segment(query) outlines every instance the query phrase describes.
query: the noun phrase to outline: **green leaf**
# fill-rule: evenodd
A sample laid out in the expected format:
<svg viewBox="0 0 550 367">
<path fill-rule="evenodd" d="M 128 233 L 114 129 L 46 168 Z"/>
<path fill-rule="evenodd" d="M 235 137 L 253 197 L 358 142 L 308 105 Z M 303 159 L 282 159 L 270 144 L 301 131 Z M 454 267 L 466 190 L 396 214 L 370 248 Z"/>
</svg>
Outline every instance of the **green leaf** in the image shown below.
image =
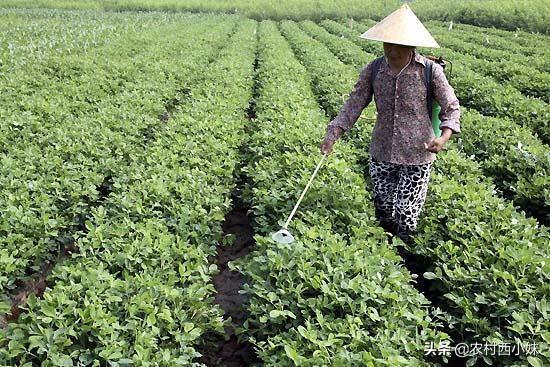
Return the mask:
<svg viewBox="0 0 550 367">
<path fill-rule="evenodd" d="M 29 349 L 40 348 L 45 348 L 45 344 L 44 341 L 40 335 L 33 335 L 29 337 Z"/>
<path fill-rule="evenodd" d="M 424 278 L 427 279 L 435 279 L 437 278 L 436 274 L 435 274 L 432 272 L 424 272 L 423 275 Z"/>
<path fill-rule="evenodd" d="M 184 326 L 184 330 L 185 332 L 189 332 L 194 328 L 194 324 L 192 323 L 184 323 L 183 326 Z"/>
<path fill-rule="evenodd" d="M 528 356 L 527 359 L 530 365 L 534 367 L 543 367 L 543 363 L 542 362 L 539 358 L 532 356 Z"/>
<path fill-rule="evenodd" d="M 8 303 L 10 302 L 0 301 L 0 315 L 9 312 L 11 308 L 11 305 Z"/>
<path fill-rule="evenodd" d="M 279 310 L 271 310 L 269 314 L 270 317 L 272 318 L 276 318 L 283 315 L 283 312 Z"/>
<path fill-rule="evenodd" d="M 292 359 L 292 360 L 297 366 L 299 363 L 299 356 L 297 352 L 291 347 L 287 345 L 285 345 L 284 348 L 285 352 L 288 357 Z"/>
</svg>

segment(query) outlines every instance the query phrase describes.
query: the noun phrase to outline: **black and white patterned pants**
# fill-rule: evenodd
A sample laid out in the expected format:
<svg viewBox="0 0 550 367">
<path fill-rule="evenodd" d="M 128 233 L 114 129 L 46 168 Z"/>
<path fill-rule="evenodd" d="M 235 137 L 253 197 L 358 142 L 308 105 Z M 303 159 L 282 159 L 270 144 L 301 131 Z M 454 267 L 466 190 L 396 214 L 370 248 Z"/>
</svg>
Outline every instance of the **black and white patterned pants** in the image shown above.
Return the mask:
<svg viewBox="0 0 550 367">
<path fill-rule="evenodd" d="M 418 218 L 423 206 L 427 192 L 432 163 L 417 165 L 403 165 L 386 162 L 375 161 L 371 158 L 369 166 L 369 172 L 372 180 L 374 195 L 375 213 L 377 218 L 385 229 L 390 231 L 405 240 L 410 240 L 410 234 L 416 229 Z"/>
</svg>

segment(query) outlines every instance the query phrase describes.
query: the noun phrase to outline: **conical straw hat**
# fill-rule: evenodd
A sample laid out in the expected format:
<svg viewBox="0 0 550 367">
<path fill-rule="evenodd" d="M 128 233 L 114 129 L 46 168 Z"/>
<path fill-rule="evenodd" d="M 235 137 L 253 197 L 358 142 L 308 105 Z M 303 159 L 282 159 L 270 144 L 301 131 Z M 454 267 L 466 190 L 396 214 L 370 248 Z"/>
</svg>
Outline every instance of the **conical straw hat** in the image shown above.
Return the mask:
<svg viewBox="0 0 550 367">
<path fill-rule="evenodd" d="M 360 37 L 366 39 L 391 43 L 412 46 L 440 48 L 438 44 L 406 3 L 397 10 L 392 13 L 361 35 Z"/>
</svg>

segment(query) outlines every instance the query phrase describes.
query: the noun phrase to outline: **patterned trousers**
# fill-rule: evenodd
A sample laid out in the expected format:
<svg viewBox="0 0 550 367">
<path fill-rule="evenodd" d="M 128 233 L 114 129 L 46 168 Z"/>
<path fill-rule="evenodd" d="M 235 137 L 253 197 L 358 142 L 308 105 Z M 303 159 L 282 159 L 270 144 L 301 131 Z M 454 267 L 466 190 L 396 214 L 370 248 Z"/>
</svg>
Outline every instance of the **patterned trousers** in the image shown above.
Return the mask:
<svg viewBox="0 0 550 367">
<path fill-rule="evenodd" d="M 374 194 L 375 214 L 382 227 L 396 235 L 406 242 L 410 242 L 410 237 L 416 228 L 419 215 L 421 211 L 426 197 L 432 163 L 417 165 L 403 165 L 377 161 L 370 159 L 369 170 L 372 181 Z"/>
</svg>

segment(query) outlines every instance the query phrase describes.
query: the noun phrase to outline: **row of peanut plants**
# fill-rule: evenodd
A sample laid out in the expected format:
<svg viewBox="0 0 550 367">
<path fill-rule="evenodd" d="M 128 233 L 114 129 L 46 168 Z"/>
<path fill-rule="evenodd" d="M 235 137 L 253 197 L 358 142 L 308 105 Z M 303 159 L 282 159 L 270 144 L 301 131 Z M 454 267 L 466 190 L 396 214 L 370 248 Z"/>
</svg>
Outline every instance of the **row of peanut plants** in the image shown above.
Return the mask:
<svg viewBox="0 0 550 367">
<path fill-rule="evenodd" d="M 550 170 L 550 155 L 548 147 L 533 136 L 531 130 L 504 118 L 485 117 L 474 111 L 462 107 L 462 116 L 463 130 L 460 148 L 468 155 L 478 159 L 484 173 L 493 179 L 498 187 L 506 197 L 510 197 L 517 204 L 531 215 L 535 216 L 543 223 L 549 223 L 548 213 L 550 189 L 547 177 Z M 365 46 L 370 51 L 375 52 L 371 46 L 367 46 L 363 40 L 358 44 L 351 42 L 356 34 L 333 21 L 326 21 L 321 24 L 334 34 L 327 33 L 314 24 L 307 22 L 301 23 L 303 28 L 327 45 L 339 59 L 358 68 L 377 57 L 377 53 L 362 52 L 361 46 Z M 454 72 L 451 81 L 462 103 L 464 99 L 457 88 L 456 83 L 459 78 Z M 342 100 L 331 99 L 337 103 L 331 106 L 332 111 L 337 111 Z M 468 78 L 461 78 L 463 84 L 468 82 Z M 341 39 L 336 35 L 344 35 L 347 39 Z"/>
<path fill-rule="evenodd" d="M 496 58 L 487 57 L 487 53 L 496 51 L 487 49 L 481 44 L 467 40 L 459 39 L 454 32 L 450 32 L 446 29 L 431 27 L 432 34 L 444 48 L 435 52 L 441 53 L 453 60 L 462 62 L 470 68 L 484 75 L 492 77 L 498 82 L 502 84 L 508 84 L 519 90 L 524 95 L 539 98 L 548 104 L 550 100 L 550 68 L 536 67 L 536 61 L 549 61 L 550 52 L 546 57 L 538 55 L 528 57 L 508 52 L 500 58 Z M 466 61 L 462 61 L 460 55 L 464 54 L 469 55 L 474 57 L 468 57 Z M 450 50 L 455 51 L 453 54 L 448 54 Z"/>
<path fill-rule="evenodd" d="M 103 187 L 117 172 L 122 162 L 127 162 L 133 151 L 147 145 L 149 137 L 162 126 L 159 117 L 174 97 L 185 79 L 191 80 L 225 42 L 234 25 L 231 21 L 219 23 L 219 19 L 203 19 L 202 25 L 191 22 L 185 33 L 165 40 L 171 43 L 160 43 L 162 33 L 182 29 L 177 24 L 124 37 L 108 46 L 97 50 L 87 58 L 67 57 L 50 59 L 33 75 L 40 89 L 30 92 L 31 79 L 24 74 L 30 70 L 22 69 L 3 87 L 17 91 L 19 101 L 1 106 L 6 134 L 17 135 L 4 149 L 0 167 L 0 207 L 3 213 L 0 223 L 0 261 L 2 265 L 0 272 L 1 314 L 9 309 L 8 291 L 17 287 L 26 275 L 35 273 L 47 262 L 55 259 L 60 247 L 76 240 L 90 207 L 101 198 Z M 195 52 L 186 61 L 175 65 L 173 59 L 186 50 Z M 63 76 L 47 75 L 55 67 Z M 211 28 L 216 38 L 207 33 Z M 21 91 L 29 88 L 28 95 Z"/>
<path fill-rule="evenodd" d="M 124 90 L 126 84 L 132 83 L 134 76 L 125 74 L 124 68 L 129 69 L 128 63 L 117 63 L 117 58 L 126 61 L 132 58 L 145 62 L 141 55 L 147 50 L 146 46 L 152 42 L 150 38 L 139 39 L 144 30 L 151 30 L 162 24 L 181 22 L 198 23 L 201 17 L 181 16 L 170 16 L 159 14 L 140 17 L 129 13 L 125 19 L 122 15 L 97 17 L 95 13 L 70 16 L 66 14 L 32 13 L 25 17 L 18 11 L 13 14 L 19 22 L 26 22 L 24 26 L 8 21 L 12 18 L 3 19 L 9 27 L 2 33 L 9 41 L 2 49 L 0 58 L 8 62 L 3 64 L 6 68 L 0 73 L 3 99 L 1 115 L 4 119 L 13 118 L 12 113 L 26 114 L 18 120 L 0 127 L 0 137 L 4 151 L 12 146 L 15 139 L 28 139 L 28 135 L 47 134 L 52 126 L 72 116 L 78 117 L 87 115 L 98 110 L 97 103 L 108 96 Z M 95 76 L 97 80 L 92 85 L 90 75 Z M 95 69 L 97 74 L 89 73 L 89 69 Z M 70 101 L 70 107 L 65 107 Z"/>
<path fill-rule="evenodd" d="M 520 71 L 523 73 L 535 70 L 535 71 L 546 72 L 550 71 L 550 62 L 546 56 L 548 52 L 546 48 L 547 41 L 545 36 L 536 36 L 532 34 L 524 34 L 520 37 L 515 37 L 513 32 L 509 32 L 486 28 L 481 28 L 464 24 L 455 24 L 450 32 L 447 24 L 444 27 L 442 22 L 434 21 L 428 21 L 425 24 L 431 32 L 443 33 L 447 35 L 453 35 L 453 37 L 444 41 L 451 43 L 448 45 L 452 49 L 452 42 L 457 41 L 460 46 L 465 48 L 468 53 L 483 60 L 498 62 L 508 60 L 530 66 Z M 352 29 L 356 32 L 354 38 L 376 24 L 375 20 L 352 21 L 351 25 Z M 326 24 L 330 24 L 330 20 L 325 20 Z M 347 20 L 346 24 L 349 28 L 350 24 Z M 470 43 L 464 45 L 464 41 Z M 494 35 L 490 39 L 489 35 Z"/>
<path fill-rule="evenodd" d="M 33 65 L 44 60 L 53 55 L 82 55 L 98 47 L 103 46 L 115 39 L 120 35 L 130 32 L 137 32 L 154 23 L 159 22 L 154 17 L 141 13 L 111 14 L 92 12 L 75 12 L 41 9 L 37 10 L 27 9 L 0 9 L 0 39 L 4 40 L 0 45 L 0 72 L 12 72 L 23 67 Z M 163 16 L 165 21 L 172 16 Z M 179 16 L 174 18 L 183 18 Z"/>
<path fill-rule="evenodd" d="M 188 1 L 172 0 L 83 0 L 75 2 L 61 2 L 54 0 L 3 0 L 2 7 L 20 7 L 27 8 L 40 7 L 45 8 L 88 9 L 118 12 L 133 11 L 197 12 L 210 13 L 240 14 L 256 20 L 271 19 L 317 19 L 345 17 L 351 15 L 365 17 L 381 16 L 390 9 L 395 8 L 402 4 L 400 0 L 387 0 L 383 3 L 375 1 L 369 1 L 366 6 L 365 2 L 360 0 L 341 0 L 337 3 L 331 0 L 282 0 L 275 3 L 271 0 L 242 0 L 222 1 L 186 0 Z"/>
<path fill-rule="evenodd" d="M 466 42 L 470 42 L 480 47 L 486 48 L 490 50 L 500 50 L 512 53 L 518 56 L 534 56 L 543 57 L 549 53 L 546 47 L 547 38 L 539 39 L 529 34 L 519 34 L 512 32 L 508 32 L 499 34 L 493 33 L 491 29 L 474 27 L 461 24 L 454 24 L 451 27 L 449 23 L 437 21 L 429 21 L 424 24 L 430 31 L 435 30 L 446 30 L 456 38 Z"/>
<path fill-rule="evenodd" d="M 548 36 L 540 34 L 527 32 L 522 30 L 508 31 L 491 27 L 486 28 L 468 24 L 459 23 L 454 23 L 453 28 L 462 31 L 474 34 L 481 35 L 495 36 L 514 44 L 529 48 L 540 48 L 534 52 L 527 53 L 547 52 L 546 48 Z"/>
<path fill-rule="evenodd" d="M 346 144 L 328 159 L 307 194 L 290 226 L 297 242 L 285 245 L 271 241 L 270 233 L 280 228 L 283 219 L 290 211 L 321 155 L 318 148 L 327 120 L 311 89 L 309 78 L 273 22 L 265 21 L 259 26 L 259 43 L 258 96 L 256 100 L 256 117 L 250 125 L 250 136 L 246 144 L 249 161 L 244 170 L 250 181 L 245 190 L 245 198 L 250 204 L 255 223 L 256 250 L 235 265 L 248 279 L 243 291 L 250 296 L 247 319 L 241 331 L 253 342 L 265 366 L 352 366 L 427 366 L 423 354 L 424 345 L 446 339 L 446 334 L 437 331 L 437 323 L 429 315 L 425 306 L 428 301 L 410 284 L 411 276 L 399 263 L 395 250 L 388 246 L 386 235 L 375 223 L 370 195 L 366 190 L 362 174 L 353 171 L 357 154 L 353 146 Z"/>
<path fill-rule="evenodd" d="M 243 139 L 246 111 L 252 96 L 253 72 L 256 44 L 255 21 L 242 21 L 210 67 L 202 65 L 203 81 L 192 90 L 192 96 L 174 107 L 173 115 L 144 148 L 134 144 L 128 160 L 118 168 L 111 193 L 102 205 L 92 208 L 92 214 L 86 222 L 87 234 L 78 240 L 79 253 L 55 268 L 48 281 L 49 287 L 40 301 L 30 296 L 27 312 L 0 334 L 0 362 L 29 366 L 40 363 L 44 366 L 73 365 L 199 366 L 197 347 L 206 332 L 224 332 L 222 312 L 213 302 L 214 288 L 210 279 L 217 269 L 209 264 L 208 257 L 215 254 L 217 242 L 221 242 L 221 222 L 230 208 L 230 194 L 235 184 L 234 171 L 240 160 L 239 148 Z M 179 50 L 177 42 L 187 25 L 183 24 L 170 30 L 161 39 Z M 217 37 L 224 38 L 223 26 L 216 26 L 205 19 L 205 23 Z M 234 18 L 225 20 L 217 18 L 227 25 L 234 23 Z M 174 65 L 182 60 L 169 59 Z"/>
<path fill-rule="evenodd" d="M 1 114 L 5 122 L 2 126 L 3 149 L 2 166 L 1 202 L 4 215 L 2 219 L 2 239 L 1 258 L 3 263 L 1 279 L 2 291 L 13 288 L 16 280 L 26 273 L 38 270 L 60 244 L 56 240 L 62 229 L 71 226 L 72 213 L 64 213 L 68 206 L 61 204 L 71 199 L 72 192 L 78 200 L 87 187 L 80 187 L 74 178 L 77 173 L 93 191 L 104 177 L 95 173 L 95 166 L 82 163 L 82 157 L 70 160 L 78 150 L 93 148 L 89 145 L 74 144 L 75 141 L 93 142 L 87 134 L 75 137 L 76 130 L 91 124 L 89 119 L 84 120 L 87 110 L 80 115 L 72 113 L 84 109 L 82 104 L 75 109 L 75 103 L 68 102 L 76 91 L 66 78 L 57 78 L 46 73 L 51 67 L 66 68 L 68 72 L 78 66 L 81 71 L 87 64 L 73 59 L 61 61 L 57 58 L 42 64 L 35 63 L 32 70 L 23 66 L 8 74 L 4 74 L 2 87 L 5 98 L 1 107 Z M 77 83 L 87 87 L 94 83 L 98 85 L 107 84 L 107 74 L 96 69 L 93 75 L 91 66 L 88 84 L 81 78 Z M 98 102 L 105 98 L 105 92 L 97 96 Z M 94 135 L 103 136 L 90 127 L 89 131 Z M 73 169 L 69 170 L 66 163 L 72 163 Z M 99 121 L 109 122 L 104 115 Z"/>
<path fill-rule="evenodd" d="M 167 98 L 172 98 L 178 82 L 174 76 L 185 76 L 191 66 L 195 72 L 213 49 L 205 46 L 202 52 L 196 51 L 197 59 L 174 70 L 167 61 L 173 56 L 171 47 L 158 48 L 158 34 L 136 34 L 133 38 L 123 37 L 110 47 L 98 49 L 86 60 L 68 57 L 51 59 L 40 65 L 33 65 L 33 73 L 27 78 L 29 70 L 23 68 L 10 75 L 9 83 L 3 85 L 10 93 L 1 108 L 6 117 L 5 131 L 20 138 L 3 147 L 5 154 L 3 168 L 7 173 L 2 186 L 3 199 L 5 236 L 3 242 L 2 259 L 7 264 L 3 269 L 7 281 L 1 286 L 11 288 L 15 279 L 30 268 L 36 270 L 47 256 L 63 239 L 60 232 L 69 227 L 73 220 L 87 210 L 86 205 L 99 197 L 96 188 L 107 175 L 112 173 L 129 152 L 146 142 L 142 133 L 159 125 L 158 117 L 165 107 Z M 186 33 L 196 42 L 178 44 L 182 47 L 194 48 L 208 26 Z M 59 78 L 47 74 L 53 69 L 64 72 Z M 80 98 L 88 100 L 86 104 L 71 98 L 83 94 Z M 11 101 L 12 95 L 18 95 L 19 106 Z M 90 62 L 93 58 L 108 60 L 104 63 Z M 49 108 L 53 104 L 51 116 L 41 112 Z M 232 24 L 225 24 L 226 31 L 231 30 Z M 27 84 L 32 77 L 35 81 L 35 85 Z M 134 51 L 141 49 L 148 51 L 139 54 Z M 118 88 L 111 88 L 114 78 Z M 224 41 L 223 37 L 218 40 L 220 46 Z M 31 91 L 31 86 L 41 87 Z M 152 44 L 156 40 L 156 49 Z M 64 203 L 71 201 L 70 206 Z"/>
<path fill-rule="evenodd" d="M 443 48 L 435 50 L 431 49 L 425 51 L 431 53 L 435 52 L 442 55 L 452 61 L 452 81 L 462 106 L 474 108 L 484 115 L 507 118 L 511 119 L 519 124 L 529 127 L 546 144 L 550 143 L 550 109 L 547 103 L 537 98 L 532 98 L 522 95 L 520 91 L 510 85 L 503 85 L 491 77 L 485 76 L 478 70 L 480 61 L 473 56 L 463 52 L 458 52 L 451 49 Z M 368 52 L 375 54 L 381 53 L 381 43 L 363 40 L 358 37 L 360 31 L 366 31 L 369 26 L 359 26 L 354 32 L 353 40 L 358 43 Z M 523 70 L 522 74 L 526 84 L 530 74 L 529 71 Z M 505 60 L 511 57 L 508 53 L 499 60 Z M 539 74 L 543 80 L 548 79 L 544 74 Z M 545 84 L 540 80 L 539 86 L 545 89 L 540 83 Z M 529 60 L 530 64 L 534 62 Z"/>
<path fill-rule="evenodd" d="M 292 19 L 299 20 L 308 19 L 317 20 L 327 18 L 333 19 L 354 17 L 363 18 L 369 17 L 381 19 L 404 3 L 399 0 L 372 1 L 352 0 L 342 0 L 337 3 L 331 0 L 283 0 L 276 3 L 271 0 L 238 0 L 226 1 L 188 0 L 184 2 L 177 0 L 81 0 L 76 2 L 52 0 L 2 0 L 3 7 L 82 9 L 105 10 L 119 12 L 135 10 L 140 11 L 153 11 L 158 10 L 174 12 L 186 11 L 199 12 L 236 13 L 255 19 Z M 414 11 L 423 19 L 450 19 L 456 22 L 465 22 L 484 26 L 515 30 L 519 27 L 527 30 L 548 33 L 548 23 L 545 15 L 550 11 L 547 0 L 514 1 L 490 0 L 479 1 L 465 0 L 458 2 L 446 0 L 442 1 L 435 6 L 431 1 L 415 0 L 411 5 Z"/>
<path fill-rule="evenodd" d="M 408 250 L 429 259 L 423 276 L 434 281 L 434 287 L 442 291 L 443 297 L 437 301 L 445 307 L 448 326 L 456 330 L 459 338 L 456 342 L 479 342 L 486 341 L 499 342 L 536 341 L 545 353 L 537 357 L 524 355 L 516 360 L 503 357 L 490 361 L 500 365 L 542 365 L 548 362 L 549 323 L 547 316 L 549 309 L 547 302 L 549 273 L 547 259 L 547 244 L 550 238 L 546 227 L 541 227 L 534 221 L 517 212 L 511 204 L 495 195 L 495 190 L 492 184 L 480 174 L 481 169 L 476 163 L 467 159 L 451 148 L 439 155 L 432 174 L 430 188 L 415 243 Z M 356 65 L 347 66 L 347 74 L 356 76 L 343 78 L 345 66 L 322 44 L 304 34 L 300 34 L 296 24 L 289 23 L 285 25 L 296 41 L 296 50 L 303 54 L 304 62 L 313 77 L 321 100 L 331 95 L 333 99 L 327 106 L 327 112 L 332 118 L 337 114 L 342 103 L 341 96 L 350 91 L 357 76 Z M 350 138 L 364 154 L 361 160 L 364 165 L 367 160 L 367 145 L 370 140 L 370 128 L 357 128 L 358 133 L 350 134 Z M 473 356 L 468 363 L 482 363 Z"/>
<path fill-rule="evenodd" d="M 545 0 L 532 0 L 526 1 L 504 0 L 486 0 L 482 1 L 470 0 L 465 0 L 458 2 L 450 0 L 443 0 L 435 4 L 431 1 L 427 0 L 416 0 L 411 5 L 414 11 L 423 19 L 448 19 L 460 22 L 486 27 L 493 27 L 510 30 L 523 29 L 532 32 L 538 32 L 544 34 L 549 34 L 550 32 L 548 21 L 546 16 L 550 10 L 550 4 Z"/>
</svg>

